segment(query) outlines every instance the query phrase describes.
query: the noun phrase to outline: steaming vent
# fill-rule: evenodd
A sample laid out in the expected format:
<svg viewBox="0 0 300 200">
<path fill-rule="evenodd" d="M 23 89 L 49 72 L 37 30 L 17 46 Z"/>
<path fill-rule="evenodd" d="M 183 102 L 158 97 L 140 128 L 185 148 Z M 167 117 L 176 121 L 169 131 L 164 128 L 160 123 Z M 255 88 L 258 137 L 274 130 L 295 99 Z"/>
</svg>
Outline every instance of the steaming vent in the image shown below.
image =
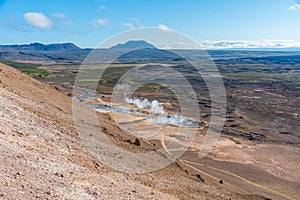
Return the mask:
<svg viewBox="0 0 300 200">
<path fill-rule="evenodd" d="M 200 123 L 196 121 L 188 118 L 186 118 L 177 114 L 171 115 L 167 115 L 162 105 L 163 104 L 156 100 L 152 101 L 150 101 L 145 98 L 139 98 L 131 99 L 125 96 L 124 101 L 127 103 L 137 108 L 138 109 L 127 108 L 123 106 L 118 106 L 103 104 L 97 104 L 90 107 L 94 109 L 98 112 L 104 113 L 111 112 L 120 113 L 138 116 L 144 117 L 144 121 L 147 121 L 152 124 L 159 124 L 170 125 L 178 127 L 199 127 Z M 145 109 L 143 110 L 138 110 L 140 109 Z"/>
</svg>

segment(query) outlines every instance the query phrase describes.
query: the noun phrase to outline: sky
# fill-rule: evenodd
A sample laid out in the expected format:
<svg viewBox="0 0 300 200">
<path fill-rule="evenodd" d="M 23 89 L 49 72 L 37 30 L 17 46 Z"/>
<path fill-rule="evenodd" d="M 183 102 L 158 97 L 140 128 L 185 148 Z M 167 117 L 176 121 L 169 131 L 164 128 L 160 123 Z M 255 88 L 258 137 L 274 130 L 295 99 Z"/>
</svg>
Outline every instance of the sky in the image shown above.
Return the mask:
<svg viewBox="0 0 300 200">
<path fill-rule="evenodd" d="M 209 48 L 232 48 L 255 47 L 300 47 L 300 1 L 294 0 L 39 0 L 0 0 L 0 44 L 26 44 L 36 42 L 47 43 L 56 43 L 71 42 L 81 47 L 95 47 L 104 40 L 123 31 L 146 27 L 158 27 L 162 29 L 178 31 Z"/>
</svg>

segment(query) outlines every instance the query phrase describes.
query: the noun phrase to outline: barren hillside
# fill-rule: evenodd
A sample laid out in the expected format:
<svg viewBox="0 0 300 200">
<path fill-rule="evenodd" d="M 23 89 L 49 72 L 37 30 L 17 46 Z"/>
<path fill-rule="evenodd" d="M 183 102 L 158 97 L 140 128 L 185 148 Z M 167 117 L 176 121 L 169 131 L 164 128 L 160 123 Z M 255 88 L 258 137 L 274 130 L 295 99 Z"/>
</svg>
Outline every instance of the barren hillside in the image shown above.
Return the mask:
<svg viewBox="0 0 300 200">
<path fill-rule="evenodd" d="M 73 123 L 71 104 L 71 99 L 52 86 L 41 83 L 14 69 L 1 64 L 0 69 L 0 158 L 0 199 L 263 199 L 255 195 L 243 195 L 212 180 L 204 175 L 198 173 L 192 169 L 177 163 L 172 164 L 163 170 L 140 175 L 122 173 L 111 169 L 94 159 L 82 145 Z M 106 116 L 98 115 L 114 143 L 135 151 L 149 150 L 154 148 L 142 141 L 140 146 L 127 141 L 134 141 L 135 138 L 124 135 Z"/>
</svg>

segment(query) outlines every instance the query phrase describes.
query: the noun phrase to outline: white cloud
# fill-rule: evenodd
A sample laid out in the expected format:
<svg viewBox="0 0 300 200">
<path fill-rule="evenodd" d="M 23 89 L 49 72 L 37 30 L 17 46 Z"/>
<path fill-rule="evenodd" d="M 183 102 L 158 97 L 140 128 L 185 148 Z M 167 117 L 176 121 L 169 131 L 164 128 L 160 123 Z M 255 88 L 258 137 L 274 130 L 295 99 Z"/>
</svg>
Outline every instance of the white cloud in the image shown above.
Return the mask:
<svg viewBox="0 0 300 200">
<path fill-rule="evenodd" d="M 259 40 L 249 41 L 245 40 L 237 41 L 226 40 L 218 41 L 207 41 L 209 40 L 200 42 L 200 45 L 205 49 L 248 49 L 267 48 L 289 48 L 300 47 L 300 42 L 297 42 L 289 40 Z"/>
<path fill-rule="evenodd" d="M 172 29 L 170 29 L 167 25 L 163 24 L 159 24 L 158 27 L 160 29 L 163 31 L 168 32 L 172 31 Z"/>
<path fill-rule="evenodd" d="M 69 26 L 73 25 L 73 22 L 67 19 L 67 15 L 64 13 L 60 13 L 59 12 L 51 14 L 52 19 L 53 18 L 57 18 L 63 25 Z"/>
<path fill-rule="evenodd" d="M 131 29 L 139 28 L 143 28 L 143 24 L 141 22 L 138 18 L 132 18 L 127 21 L 129 22 L 122 23 L 126 28 Z"/>
<path fill-rule="evenodd" d="M 99 5 L 99 9 L 102 10 L 108 9 L 107 8 L 107 6 L 106 6 L 102 4 L 103 5 Z"/>
<path fill-rule="evenodd" d="M 100 19 L 95 19 L 92 23 L 93 25 L 98 26 L 106 26 L 108 24 L 108 20 L 104 18 Z"/>
<path fill-rule="evenodd" d="M 70 26 L 74 24 L 73 23 L 72 21 L 64 21 L 64 25 Z"/>
<path fill-rule="evenodd" d="M 53 22 L 47 17 L 42 13 L 40 12 L 28 12 L 22 15 L 27 23 L 28 24 L 37 28 L 52 28 L 53 26 Z"/>
<path fill-rule="evenodd" d="M 67 16 L 63 13 L 53 13 L 52 16 L 58 18 L 63 19 Z"/>
<path fill-rule="evenodd" d="M 174 49 L 172 50 L 177 49 L 188 49 L 201 50 L 200 45 L 197 43 L 191 41 L 187 41 L 183 42 L 184 41 L 180 42 L 172 42 L 162 43 L 164 42 L 156 44 L 155 45 L 155 46 L 161 49 Z"/>
<path fill-rule="evenodd" d="M 124 25 L 124 26 L 130 29 L 135 29 L 135 27 L 131 22 L 127 22 L 122 24 Z"/>
<path fill-rule="evenodd" d="M 300 4 L 295 4 L 291 6 L 290 5 L 289 10 L 293 10 L 294 11 L 300 8 Z"/>
</svg>

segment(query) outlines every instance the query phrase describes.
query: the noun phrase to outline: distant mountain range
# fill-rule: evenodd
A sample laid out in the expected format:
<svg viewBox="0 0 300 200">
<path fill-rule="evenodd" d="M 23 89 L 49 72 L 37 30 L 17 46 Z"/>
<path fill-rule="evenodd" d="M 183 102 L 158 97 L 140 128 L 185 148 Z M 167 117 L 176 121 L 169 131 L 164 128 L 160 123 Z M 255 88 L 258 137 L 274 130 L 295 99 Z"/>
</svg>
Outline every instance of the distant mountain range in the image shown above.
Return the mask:
<svg viewBox="0 0 300 200">
<path fill-rule="evenodd" d="M 174 51 L 171 52 L 166 50 L 156 48 L 154 45 L 142 40 L 133 40 L 122 44 L 118 44 L 108 49 L 83 49 L 72 43 L 50 44 L 35 43 L 19 45 L 0 45 L 0 61 L 5 61 L 9 60 L 14 61 L 30 61 L 50 63 L 67 63 L 72 64 L 76 63 L 79 64 L 93 51 L 106 56 L 105 59 L 109 60 L 116 55 L 120 55 L 120 51 L 124 50 L 124 54 L 118 58 L 115 62 L 118 63 L 149 62 L 149 60 L 157 62 L 172 62 L 184 60 L 174 54 Z M 227 58 L 228 56 L 232 58 L 233 55 L 238 55 L 235 57 L 254 57 L 261 52 L 261 56 L 267 57 L 274 56 L 288 56 L 283 59 L 289 59 L 290 56 L 299 55 L 297 52 L 298 48 L 279 48 L 275 49 L 269 48 L 235 48 L 233 49 L 208 50 L 208 53 L 214 58 Z M 197 50 L 176 50 L 179 51 L 184 55 L 191 57 L 195 57 L 199 56 Z M 129 54 L 126 49 L 134 49 Z"/>
<path fill-rule="evenodd" d="M 158 49 L 155 46 L 143 40 L 133 41 L 135 40 L 131 40 L 123 44 L 118 44 L 110 48 L 111 49 Z"/>
<path fill-rule="evenodd" d="M 22 51 L 67 51 L 94 50 L 91 48 L 87 49 L 83 49 L 79 47 L 72 43 L 66 43 L 50 44 L 34 43 L 30 43 L 32 44 L 10 45 L 0 45 L 0 50 L 1 52 Z M 277 48 L 254 48 L 256 47 L 248 48 L 235 47 L 227 48 L 219 48 L 219 46 L 211 45 L 205 45 L 204 43 L 203 47 L 207 50 L 224 50 L 251 51 L 300 51 L 300 47 L 285 47 Z M 113 46 L 109 49 L 158 49 L 155 46 L 143 40 L 131 40 L 123 44 L 118 44 L 114 46 Z"/>
<path fill-rule="evenodd" d="M 0 45 L 0 51 L 51 51 L 76 51 L 85 50 L 81 48 L 72 43 L 68 43 L 50 44 L 34 43 L 30 43 L 32 44 L 12 45 Z M 157 49 L 155 46 L 147 42 L 142 40 L 136 41 L 131 40 L 123 44 L 118 44 L 110 48 L 111 49 Z M 93 50 L 91 49 L 84 49 L 87 50 Z"/>
<path fill-rule="evenodd" d="M 65 50 L 70 51 L 78 50 L 82 50 L 81 48 L 72 43 L 51 44 L 45 45 L 46 44 L 37 43 L 30 43 L 32 44 L 16 45 L 0 45 L 0 50 L 15 51 L 61 51 Z"/>
<path fill-rule="evenodd" d="M 92 50 L 88 49 L 82 49 L 74 44 L 72 43 L 48 44 L 47 45 L 39 43 L 30 43 L 32 44 L 12 45 L 0 45 L 0 60 L 13 60 L 11 61 L 18 60 L 34 61 L 43 62 L 55 62 L 72 63 L 76 62 L 77 63 L 81 62 L 88 54 Z"/>
</svg>

